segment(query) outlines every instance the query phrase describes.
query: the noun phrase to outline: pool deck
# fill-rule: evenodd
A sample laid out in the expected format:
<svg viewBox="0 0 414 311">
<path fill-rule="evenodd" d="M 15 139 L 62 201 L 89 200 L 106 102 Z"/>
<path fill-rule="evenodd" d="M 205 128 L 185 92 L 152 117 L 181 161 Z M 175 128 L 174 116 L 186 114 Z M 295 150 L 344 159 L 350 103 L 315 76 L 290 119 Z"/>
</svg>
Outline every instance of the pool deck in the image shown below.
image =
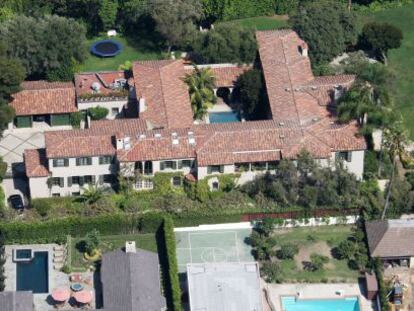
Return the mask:
<svg viewBox="0 0 414 311">
<path fill-rule="evenodd" d="M 5 291 L 16 291 L 16 263 L 13 262 L 13 249 L 31 249 L 35 252 L 48 252 L 48 265 L 49 281 L 48 285 L 49 293 L 41 294 L 34 294 L 34 300 L 35 310 L 43 311 L 50 310 L 57 310 L 50 302 L 51 300 L 50 294 L 55 288 L 64 287 L 70 288 L 71 283 L 69 279 L 69 275 L 53 268 L 55 264 L 53 261 L 54 247 L 60 247 L 56 244 L 37 244 L 35 245 L 5 245 L 5 252 L 6 256 L 5 271 L 6 278 L 5 283 Z M 83 279 L 91 278 L 93 280 L 93 272 L 88 272 L 86 273 L 80 273 Z M 82 284 L 85 286 L 85 290 L 90 290 L 94 291 L 93 284 L 89 286 L 90 285 Z M 72 309 L 67 303 L 64 310 Z M 92 301 L 91 307 L 94 307 L 96 301 Z"/>
<path fill-rule="evenodd" d="M 360 287 L 357 283 L 353 284 L 348 283 L 312 284 L 268 284 L 263 281 L 263 287 L 267 290 L 270 301 L 273 306 L 275 311 L 283 311 L 281 303 L 281 296 L 294 296 L 298 293 L 300 293 L 300 299 L 335 299 L 358 295 L 361 311 L 374 311 L 376 310 L 370 301 L 365 298 L 361 291 Z M 339 291 L 343 292 L 342 297 L 335 293 Z"/>
</svg>

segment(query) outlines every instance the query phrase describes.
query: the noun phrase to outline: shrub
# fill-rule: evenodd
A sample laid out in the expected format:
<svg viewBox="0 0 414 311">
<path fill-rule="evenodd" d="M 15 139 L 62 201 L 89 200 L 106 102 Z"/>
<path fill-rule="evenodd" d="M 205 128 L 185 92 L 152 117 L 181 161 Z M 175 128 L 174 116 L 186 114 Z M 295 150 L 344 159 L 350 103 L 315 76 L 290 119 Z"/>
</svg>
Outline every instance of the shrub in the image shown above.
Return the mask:
<svg viewBox="0 0 414 311">
<path fill-rule="evenodd" d="M 316 253 L 312 253 L 310 256 L 310 270 L 313 271 L 318 271 L 323 269 L 324 264 L 328 263 L 329 262 L 329 258 L 326 256 L 321 255 Z"/>
<path fill-rule="evenodd" d="M 346 241 L 342 241 L 335 250 L 335 252 L 337 255 L 339 259 L 350 259 L 354 258 L 358 250 L 358 246 L 356 243 L 349 240 L 344 240 Z"/>
<path fill-rule="evenodd" d="M 85 119 L 85 117 L 84 113 L 80 111 L 77 111 L 70 114 L 70 120 L 72 127 L 77 128 L 79 128 L 81 123 L 81 121 Z"/>
<path fill-rule="evenodd" d="M 90 116 L 92 120 L 100 120 L 106 118 L 106 117 L 108 114 L 108 109 L 104 107 L 96 106 L 98 107 L 93 107 L 88 109 L 88 113 Z"/>
<path fill-rule="evenodd" d="M 89 255 L 93 255 L 98 247 L 100 243 L 100 235 L 98 230 L 94 229 L 93 230 L 87 233 L 84 240 L 84 244 L 85 250 Z"/>
<path fill-rule="evenodd" d="M 3 180 L 6 174 L 7 170 L 7 163 L 3 161 L 3 159 L 4 158 L 0 157 L 0 183 Z"/>
<path fill-rule="evenodd" d="M 276 283 L 282 283 L 284 278 L 283 275 L 283 271 L 279 263 L 275 262 L 271 262 L 267 261 L 268 262 L 264 262 L 261 268 L 260 273 L 261 271 L 261 276 L 267 281 L 265 282 Z"/>
<path fill-rule="evenodd" d="M 163 223 L 162 227 L 164 242 L 164 246 L 165 250 L 167 271 L 166 275 L 164 275 L 167 287 L 167 299 L 168 309 L 176 311 L 182 311 L 181 300 L 181 291 L 179 278 L 178 271 L 178 267 L 176 249 L 176 243 L 174 231 L 174 223 L 170 217 L 165 217 Z"/>
<path fill-rule="evenodd" d="M 280 249 L 277 253 L 277 257 L 280 259 L 293 259 L 294 257 L 298 252 L 299 251 L 298 246 L 290 243 L 289 243 L 282 245 Z"/>
<path fill-rule="evenodd" d="M 379 292 L 378 294 L 382 311 L 388 311 L 390 310 L 390 306 L 388 302 L 388 291 L 385 285 L 383 277 L 382 264 L 381 260 L 379 258 L 375 258 L 374 260 L 373 258 L 373 266 L 376 276 L 378 282 Z"/>
<path fill-rule="evenodd" d="M 31 207 L 42 217 L 46 217 L 49 213 L 51 209 L 52 209 L 54 205 L 54 201 L 53 200 L 41 199 L 33 199 L 31 202 Z"/>
</svg>

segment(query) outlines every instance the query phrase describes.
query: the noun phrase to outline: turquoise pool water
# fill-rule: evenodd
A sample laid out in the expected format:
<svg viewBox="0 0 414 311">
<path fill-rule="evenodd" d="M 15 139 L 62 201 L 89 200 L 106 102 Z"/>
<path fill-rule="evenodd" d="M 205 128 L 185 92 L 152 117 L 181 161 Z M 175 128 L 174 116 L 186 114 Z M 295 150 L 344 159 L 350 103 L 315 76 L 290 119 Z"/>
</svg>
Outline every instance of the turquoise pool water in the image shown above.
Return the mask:
<svg viewBox="0 0 414 311">
<path fill-rule="evenodd" d="M 213 112 L 209 113 L 209 117 L 210 123 L 225 123 L 236 122 L 240 122 L 240 120 L 239 116 L 237 112 L 230 111 L 228 112 Z"/>
<path fill-rule="evenodd" d="M 283 311 L 360 311 L 359 305 L 357 297 L 349 297 L 341 299 L 304 299 L 297 299 L 293 297 L 282 297 L 282 303 Z"/>
<path fill-rule="evenodd" d="M 20 262 L 16 263 L 16 291 L 32 291 L 36 294 L 41 293 L 48 293 L 48 252 L 34 252 L 34 256 L 32 260 L 27 262 Z"/>
</svg>

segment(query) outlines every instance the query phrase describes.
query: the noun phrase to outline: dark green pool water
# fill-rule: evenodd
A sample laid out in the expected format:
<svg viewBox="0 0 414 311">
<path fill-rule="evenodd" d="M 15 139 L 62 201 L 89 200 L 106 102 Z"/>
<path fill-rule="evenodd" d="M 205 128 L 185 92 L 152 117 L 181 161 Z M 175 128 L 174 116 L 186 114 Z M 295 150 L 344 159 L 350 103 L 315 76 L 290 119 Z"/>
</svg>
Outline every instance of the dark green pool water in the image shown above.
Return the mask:
<svg viewBox="0 0 414 311">
<path fill-rule="evenodd" d="M 31 291 L 35 294 L 40 293 L 48 293 L 48 252 L 34 252 L 34 258 L 29 262 L 20 262 L 16 263 L 16 291 Z"/>
</svg>

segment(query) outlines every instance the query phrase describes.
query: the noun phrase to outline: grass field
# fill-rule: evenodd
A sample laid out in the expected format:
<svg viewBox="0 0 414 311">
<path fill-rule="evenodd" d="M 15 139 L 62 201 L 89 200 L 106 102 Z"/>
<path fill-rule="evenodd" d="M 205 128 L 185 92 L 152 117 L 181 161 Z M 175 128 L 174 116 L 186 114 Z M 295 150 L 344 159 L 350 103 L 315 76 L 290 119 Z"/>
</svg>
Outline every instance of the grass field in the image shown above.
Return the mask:
<svg viewBox="0 0 414 311">
<path fill-rule="evenodd" d="M 414 122 L 411 121 L 414 119 L 414 96 L 413 98 L 414 85 L 414 4 L 401 7 L 377 12 L 368 17 L 380 22 L 388 22 L 397 26 L 403 30 L 404 36 L 403 44 L 400 48 L 389 52 L 389 65 L 396 75 L 396 87 L 394 88 L 393 95 L 397 108 L 401 113 L 403 117 L 405 125 L 409 132 L 411 139 L 414 139 Z"/>
<path fill-rule="evenodd" d="M 237 24 L 247 29 L 262 30 L 267 30 L 280 28 L 288 26 L 287 25 L 287 17 L 281 16 L 264 16 L 260 17 L 255 17 L 236 20 L 225 22 L 222 23 L 226 23 Z"/>
<path fill-rule="evenodd" d="M 119 36 L 113 39 L 117 41 L 124 47 L 122 51 L 118 56 L 107 58 L 103 58 L 97 57 L 89 53 L 87 58 L 81 66 L 80 70 L 83 72 L 94 71 L 117 70 L 119 66 L 127 61 L 161 59 L 163 56 L 161 49 L 151 42 L 143 38 L 139 40 L 135 40 Z M 106 37 L 98 37 L 87 42 L 88 49 L 92 44 L 92 43 L 102 39 L 106 39 Z"/>
<path fill-rule="evenodd" d="M 284 271 L 284 278 L 286 282 L 321 282 L 322 280 L 340 282 L 355 282 L 359 276 L 358 272 L 349 268 L 346 260 L 338 260 L 330 256 L 330 251 L 351 234 L 351 226 L 321 226 L 323 227 L 303 228 L 299 228 L 283 230 L 278 230 L 275 235 L 276 239 L 281 241 L 281 244 L 288 243 L 292 243 L 298 245 L 300 253 L 296 255 L 294 260 L 285 260 L 281 261 L 282 270 Z M 310 253 L 317 253 L 329 257 L 329 261 L 325 266 L 323 270 L 313 272 L 302 269 L 302 262 L 308 260 Z M 309 238 L 311 235 L 312 239 Z"/>
<path fill-rule="evenodd" d="M 101 239 L 101 244 L 100 248 L 102 253 L 108 252 L 117 249 L 124 247 L 126 241 L 135 241 L 137 248 L 141 248 L 153 252 L 157 252 L 157 244 L 155 234 L 138 234 L 134 235 L 124 235 L 102 236 Z M 88 267 L 91 264 L 84 260 L 83 254 L 79 248 L 79 243 L 84 239 L 80 238 L 73 238 L 71 242 L 71 253 L 72 267 L 76 270 L 82 270 Z"/>
</svg>

